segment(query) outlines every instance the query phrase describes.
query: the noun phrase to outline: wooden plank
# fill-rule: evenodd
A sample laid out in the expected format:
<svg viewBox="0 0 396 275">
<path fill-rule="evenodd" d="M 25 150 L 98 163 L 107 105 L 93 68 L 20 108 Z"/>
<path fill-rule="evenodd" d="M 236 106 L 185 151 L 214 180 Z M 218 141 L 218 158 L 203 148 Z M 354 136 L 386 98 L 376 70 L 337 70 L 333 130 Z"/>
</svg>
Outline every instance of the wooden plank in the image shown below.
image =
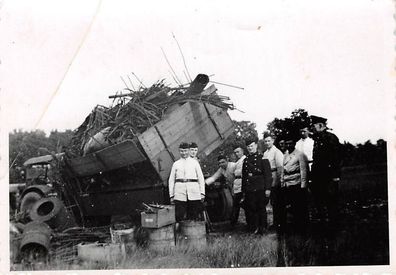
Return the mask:
<svg viewBox="0 0 396 275">
<path fill-rule="evenodd" d="M 135 143 L 131 140 L 126 140 L 118 144 L 113 145 L 99 151 L 87 155 L 83 157 L 75 158 L 70 160 L 70 165 L 73 171 L 79 176 L 87 176 L 111 170 L 116 169 L 146 160 L 146 158 L 142 152 L 138 149 Z"/>
<path fill-rule="evenodd" d="M 227 111 L 215 106 L 208 104 L 206 104 L 206 105 L 211 117 L 216 125 L 217 130 L 226 138 L 233 132 L 234 128 L 233 122 L 232 121 L 227 112 Z"/>
</svg>

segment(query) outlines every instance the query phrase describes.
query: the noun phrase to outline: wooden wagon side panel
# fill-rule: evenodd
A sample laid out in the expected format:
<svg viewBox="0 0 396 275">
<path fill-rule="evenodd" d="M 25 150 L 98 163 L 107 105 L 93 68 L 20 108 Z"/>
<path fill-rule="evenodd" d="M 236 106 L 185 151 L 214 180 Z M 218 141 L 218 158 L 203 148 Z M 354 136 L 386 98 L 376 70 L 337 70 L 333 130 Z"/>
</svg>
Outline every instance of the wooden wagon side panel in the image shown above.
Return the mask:
<svg viewBox="0 0 396 275">
<path fill-rule="evenodd" d="M 92 175 L 116 169 L 146 160 L 146 158 L 142 152 L 138 148 L 136 144 L 131 140 L 126 140 L 118 144 L 107 147 L 101 150 L 87 155 L 82 157 L 74 158 L 69 160 L 69 164 L 72 170 L 76 175 L 81 177 L 86 176 Z"/>
<path fill-rule="evenodd" d="M 163 181 L 167 181 L 174 160 L 179 158 L 178 146 L 182 142 L 196 142 L 200 149 L 200 155 L 207 156 L 223 142 L 233 131 L 233 124 L 227 112 L 220 108 L 207 104 L 193 102 L 184 104 L 170 113 L 162 120 L 139 136 L 139 140 L 147 155 Z"/>
</svg>

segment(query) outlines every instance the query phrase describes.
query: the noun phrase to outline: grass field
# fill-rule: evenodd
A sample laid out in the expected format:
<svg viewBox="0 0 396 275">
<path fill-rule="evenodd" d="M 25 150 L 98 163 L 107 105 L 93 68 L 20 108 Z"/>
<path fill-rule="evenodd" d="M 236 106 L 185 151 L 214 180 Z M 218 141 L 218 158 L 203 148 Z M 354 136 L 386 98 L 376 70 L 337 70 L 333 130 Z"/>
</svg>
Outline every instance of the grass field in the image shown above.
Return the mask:
<svg viewBox="0 0 396 275">
<path fill-rule="evenodd" d="M 348 265 L 380 265 L 389 264 L 389 240 L 386 166 L 381 166 L 370 169 L 362 167 L 343 170 L 343 181 L 340 187 L 340 222 L 336 227 L 323 224 L 311 223 L 305 234 L 295 234 L 291 228 L 285 235 L 268 234 L 263 236 L 257 236 L 244 233 L 241 224 L 239 229 L 233 231 L 221 230 L 217 233 L 208 236 L 208 245 L 202 250 L 188 250 L 184 247 L 177 247 L 166 252 L 157 252 L 142 248 L 133 249 L 122 261 L 115 263 L 97 263 L 80 261 L 76 257 L 73 261 L 65 262 L 60 258 L 53 258 L 51 262 L 38 265 L 26 265 L 16 264 L 12 265 L 12 270 L 27 270 L 38 269 L 55 270 L 78 269 L 102 269 L 169 268 L 232 268 L 278 266 Z M 243 222 L 243 210 L 241 219 Z"/>
</svg>

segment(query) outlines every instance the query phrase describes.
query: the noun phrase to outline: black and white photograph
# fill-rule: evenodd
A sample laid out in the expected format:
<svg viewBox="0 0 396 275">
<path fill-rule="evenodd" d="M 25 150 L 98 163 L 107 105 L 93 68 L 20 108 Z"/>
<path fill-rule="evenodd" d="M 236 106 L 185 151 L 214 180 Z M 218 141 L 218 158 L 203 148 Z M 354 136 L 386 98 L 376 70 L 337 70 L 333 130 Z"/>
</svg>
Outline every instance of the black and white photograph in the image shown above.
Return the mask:
<svg viewBox="0 0 396 275">
<path fill-rule="evenodd" d="M 391 251 L 395 208 L 389 200 L 396 191 L 391 186 L 395 135 L 395 7 L 393 1 L 223 1 L 118 1 L 100 0 L 76 1 L 0 1 L 1 151 L 2 234 L 0 254 L 1 272 L 60 271 L 124 271 L 163 274 L 212 274 L 246 273 L 307 274 L 311 272 L 369 274 L 392 274 Z M 289 269 L 303 266 L 310 269 Z"/>
</svg>

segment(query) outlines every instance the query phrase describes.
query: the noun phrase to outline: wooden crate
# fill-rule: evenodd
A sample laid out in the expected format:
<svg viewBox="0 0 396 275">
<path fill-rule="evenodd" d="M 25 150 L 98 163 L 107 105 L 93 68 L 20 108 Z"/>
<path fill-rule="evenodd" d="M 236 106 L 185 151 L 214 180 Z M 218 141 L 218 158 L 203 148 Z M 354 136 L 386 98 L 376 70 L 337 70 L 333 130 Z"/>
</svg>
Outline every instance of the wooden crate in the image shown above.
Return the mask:
<svg viewBox="0 0 396 275">
<path fill-rule="evenodd" d="M 175 207 L 172 205 L 163 205 L 164 209 L 154 208 L 154 213 L 150 213 L 142 212 L 141 215 L 141 221 L 142 227 L 149 228 L 160 228 L 164 226 L 172 224 L 176 222 L 175 215 Z"/>
</svg>

